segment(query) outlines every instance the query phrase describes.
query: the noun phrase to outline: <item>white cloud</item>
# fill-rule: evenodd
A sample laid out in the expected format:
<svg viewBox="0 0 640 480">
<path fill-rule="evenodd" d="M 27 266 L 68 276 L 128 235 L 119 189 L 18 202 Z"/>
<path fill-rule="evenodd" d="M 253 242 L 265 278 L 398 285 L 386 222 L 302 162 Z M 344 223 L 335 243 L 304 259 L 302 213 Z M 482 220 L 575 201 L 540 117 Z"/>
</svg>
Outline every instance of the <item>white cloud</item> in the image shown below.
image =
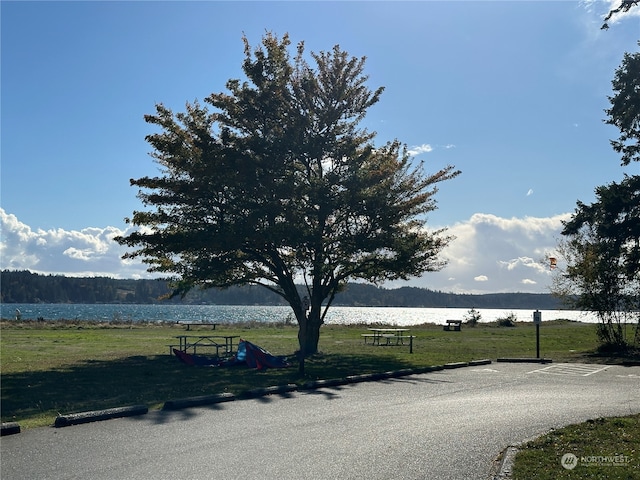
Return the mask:
<svg viewBox="0 0 640 480">
<path fill-rule="evenodd" d="M 92 258 L 94 252 L 90 249 L 85 249 L 81 250 L 74 247 L 70 247 L 63 252 L 63 254 L 73 259 L 88 261 Z"/>
<path fill-rule="evenodd" d="M 144 278 L 150 276 L 142 263 L 122 260 L 121 256 L 126 252 L 125 248 L 113 240 L 116 236 L 126 234 L 126 232 L 115 227 L 96 228 L 92 227 L 76 231 L 68 231 L 61 229 L 44 230 L 40 229 L 33 230 L 27 225 L 19 221 L 15 215 L 8 214 L 0 207 L 0 224 L 2 231 L 0 246 L 2 269 L 27 270 L 44 274 L 62 274 L 70 276 L 108 276 L 116 278 Z"/>
<path fill-rule="evenodd" d="M 418 155 L 422 153 L 428 153 L 432 151 L 433 151 L 433 147 L 431 145 L 427 144 L 421 144 L 423 145 L 411 147 L 408 151 L 409 156 L 414 156 Z"/>
<path fill-rule="evenodd" d="M 456 237 L 442 252 L 442 257 L 448 261 L 448 265 L 440 272 L 430 272 L 417 279 L 411 281 L 412 285 L 437 290 L 458 293 L 481 293 L 514 292 L 548 293 L 551 277 L 547 256 L 556 249 L 562 227 L 562 221 L 569 218 L 571 214 L 564 214 L 546 218 L 529 217 L 519 218 L 504 218 L 489 214 L 477 213 L 468 220 L 449 227 L 447 233 Z"/>
</svg>

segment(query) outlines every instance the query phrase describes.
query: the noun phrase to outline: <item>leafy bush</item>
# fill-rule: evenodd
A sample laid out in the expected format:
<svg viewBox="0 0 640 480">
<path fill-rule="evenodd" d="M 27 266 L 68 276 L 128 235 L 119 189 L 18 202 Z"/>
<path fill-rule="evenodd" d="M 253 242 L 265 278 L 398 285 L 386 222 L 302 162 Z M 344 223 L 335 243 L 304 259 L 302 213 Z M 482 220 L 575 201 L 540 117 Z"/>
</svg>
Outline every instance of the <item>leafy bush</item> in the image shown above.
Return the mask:
<svg viewBox="0 0 640 480">
<path fill-rule="evenodd" d="M 468 326 L 475 327 L 480 320 L 481 320 L 481 313 L 474 308 L 471 308 L 464 316 L 465 322 Z"/>
<path fill-rule="evenodd" d="M 497 319 L 497 323 L 499 327 L 514 327 L 516 326 L 517 318 L 516 314 L 512 312 L 505 317 L 501 317 Z"/>
</svg>

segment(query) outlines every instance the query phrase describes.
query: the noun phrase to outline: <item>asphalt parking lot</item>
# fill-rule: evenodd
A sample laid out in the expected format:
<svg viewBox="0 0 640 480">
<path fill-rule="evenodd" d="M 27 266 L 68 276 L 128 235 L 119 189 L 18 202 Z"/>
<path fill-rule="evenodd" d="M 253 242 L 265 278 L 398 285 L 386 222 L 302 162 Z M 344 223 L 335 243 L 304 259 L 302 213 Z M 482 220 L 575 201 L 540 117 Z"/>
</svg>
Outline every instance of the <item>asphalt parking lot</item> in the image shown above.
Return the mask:
<svg viewBox="0 0 640 480">
<path fill-rule="evenodd" d="M 625 415 L 640 412 L 640 367 L 569 364 L 545 364 L 493 363 L 370 382 L 361 382 L 303 391 L 292 391 L 245 400 L 167 411 L 153 411 L 144 415 L 59 428 L 40 428 L 1 438 L 2 478 L 31 480 L 48 478 L 135 479 L 208 479 L 218 477 L 245 479 L 249 476 L 267 479 L 331 478 L 352 479 L 487 479 L 493 460 L 506 446 L 516 444 L 559 426 L 604 416 Z"/>
</svg>

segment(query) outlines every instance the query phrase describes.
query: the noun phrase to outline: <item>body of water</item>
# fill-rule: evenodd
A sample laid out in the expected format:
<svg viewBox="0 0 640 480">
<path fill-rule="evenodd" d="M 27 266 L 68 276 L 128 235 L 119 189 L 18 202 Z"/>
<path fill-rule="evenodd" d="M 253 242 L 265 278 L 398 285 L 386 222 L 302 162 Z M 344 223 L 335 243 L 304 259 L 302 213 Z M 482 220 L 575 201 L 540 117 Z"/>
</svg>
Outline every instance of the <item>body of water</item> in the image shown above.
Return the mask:
<svg viewBox="0 0 640 480">
<path fill-rule="evenodd" d="M 40 318 L 47 320 L 126 321 L 146 321 L 165 322 L 188 321 L 207 321 L 217 323 L 233 323 L 254 321 L 269 323 L 288 321 L 295 322 L 295 318 L 290 308 L 286 306 L 240 306 L 155 304 L 151 305 L 121 304 L 1 304 L 1 319 L 14 319 L 18 310 L 23 320 L 34 320 Z M 392 307 L 337 307 L 330 307 L 325 323 L 330 324 L 380 324 L 400 326 L 407 326 L 425 323 L 444 324 L 447 319 L 464 319 L 470 310 L 465 308 L 414 308 Z M 532 321 L 533 310 L 503 309 L 477 309 L 481 316 L 480 322 L 489 322 L 514 314 L 518 321 Z M 567 310 L 542 310 L 542 322 L 559 319 L 565 319 L 593 323 L 598 322 L 594 314 Z"/>
</svg>

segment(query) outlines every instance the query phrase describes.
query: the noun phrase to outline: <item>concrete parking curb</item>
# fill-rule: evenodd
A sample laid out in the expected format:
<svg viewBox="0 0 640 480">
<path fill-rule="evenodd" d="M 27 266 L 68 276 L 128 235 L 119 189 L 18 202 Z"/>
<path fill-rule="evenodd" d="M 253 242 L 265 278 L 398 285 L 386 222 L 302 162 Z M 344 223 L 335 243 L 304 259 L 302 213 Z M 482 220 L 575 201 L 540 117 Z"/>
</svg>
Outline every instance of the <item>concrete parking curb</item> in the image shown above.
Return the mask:
<svg viewBox="0 0 640 480">
<path fill-rule="evenodd" d="M 0 436 L 11 435 L 15 434 L 20 433 L 21 429 L 19 424 L 15 422 L 7 422 L 1 424 L 0 435 Z"/>
<path fill-rule="evenodd" d="M 56 419 L 54 425 L 56 428 L 85 423 L 110 419 L 146 414 L 148 411 L 148 407 L 144 405 L 136 405 L 134 406 L 121 407 L 103 410 L 78 413 L 63 415 L 59 415 Z"/>
<path fill-rule="evenodd" d="M 235 395 L 230 393 L 223 393 L 221 394 L 217 394 L 202 396 L 192 397 L 181 399 L 170 400 L 165 402 L 162 409 L 165 410 L 175 410 L 193 407 L 209 405 L 231 401 L 236 399 Z"/>
<path fill-rule="evenodd" d="M 488 365 L 492 363 L 492 360 L 488 359 L 483 359 L 481 360 L 473 360 L 469 362 L 469 366 L 477 366 Z"/>
<path fill-rule="evenodd" d="M 256 398 L 270 395 L 275 394 L 282 394 L 294 391 L 298 389 L 298 386 L 294 384 L 285 384 L 287 385 L 273 386 L 249 390 L 241 393 L 236 397 L 238 400 Z"/>
<path fill-rule="evenodd" d="M 524 357 L 526 358 L 498 358 L 496 362 L 503 363 L 552 363 L 552 359 L 544 358 L 530 358 Z"/>
<path fill-rule="evenodd" d="M 318 380 L 305 383 L 298 388 L 304 390 L 311 390 L 319 388 L 332 387 L 344 385 L 349 383 L 346 378 L 336 378 L 334 379 Z"/>
<path fill-rule="evenodd" d="M 465 367 L 469 366 L 469 363 L 467 362 L 455 362 L 451 363 L 448 363 L 442 366 L 446 369 L 453 369 Z"/>
</svg>

